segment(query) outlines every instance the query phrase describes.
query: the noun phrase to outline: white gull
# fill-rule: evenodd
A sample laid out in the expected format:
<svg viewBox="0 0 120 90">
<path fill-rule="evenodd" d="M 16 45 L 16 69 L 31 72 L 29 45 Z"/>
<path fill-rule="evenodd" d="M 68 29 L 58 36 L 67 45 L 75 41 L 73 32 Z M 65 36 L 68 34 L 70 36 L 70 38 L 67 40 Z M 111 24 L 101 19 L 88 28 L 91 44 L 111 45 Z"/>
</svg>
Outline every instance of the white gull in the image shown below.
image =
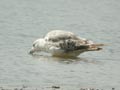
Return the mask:
<svg viewBox="0 0 120 90">
<path fill-rule="evenodd" d="M 41 38 L 34 41 L 33 44 L 32 48 L 29 53 L 32 54 L 34 54 L 36 52 L 41 52 L 41 51 L 45 52 L 50 53 L 54 56 L 67 57 L 75 57 L 84 52 L 89 51 L 98 51 L 102 49 L 100 46 L 102 46 L 105 44 L 97 44 L 90 40 L 85 39 L 75 35 L 74 33 L 66 31 L 58 30 L 54 30 L 49 32 L 44 36 L 46 37 L 42 38 Z"/>
</svg>

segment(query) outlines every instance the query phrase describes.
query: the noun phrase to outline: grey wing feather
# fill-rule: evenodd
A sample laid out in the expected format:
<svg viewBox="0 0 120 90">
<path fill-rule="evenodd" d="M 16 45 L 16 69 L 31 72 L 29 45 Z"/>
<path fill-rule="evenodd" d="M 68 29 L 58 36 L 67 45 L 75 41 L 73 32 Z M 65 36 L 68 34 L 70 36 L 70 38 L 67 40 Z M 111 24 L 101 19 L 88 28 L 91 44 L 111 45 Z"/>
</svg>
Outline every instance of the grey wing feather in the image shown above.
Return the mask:
<svg viewBox="0 0 120 90">
<path fill-rule="evenodd" d="M 62 49 L 66 51 L 67 52 L 79 50 L 85 50 L 86 48 L 86 51 L 89 47 L 89 45 L 81 43 L 79 40 L 75 41 L 70 39 L 69 40 L 65 40 L 61 43 L 59 44 L 61 48 Z"/>
<path fill-rule="evenodd" d="M 56 30 L 49 32 L 45 37 L 45 39 L 48 41 L 57 42 L 61 40 L 74 39 L 76 40 L 79 39 L 74 33 L 70 32 L 63 31 L 57 30 Z"/>
</svg>

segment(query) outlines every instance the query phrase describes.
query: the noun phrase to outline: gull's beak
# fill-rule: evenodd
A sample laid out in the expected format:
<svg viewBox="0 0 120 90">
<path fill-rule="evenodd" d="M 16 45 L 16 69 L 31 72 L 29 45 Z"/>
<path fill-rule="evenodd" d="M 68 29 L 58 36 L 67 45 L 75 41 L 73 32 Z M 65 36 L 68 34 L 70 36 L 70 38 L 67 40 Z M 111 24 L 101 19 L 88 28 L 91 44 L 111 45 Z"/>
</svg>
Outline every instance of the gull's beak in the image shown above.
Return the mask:
<svg viewBox="0 0 120 90">
<path fill-rule="evenodd" d="M 34 47 L 33 46 L 29 52 L 29 54 L 33 54 L 35 51 Z"/>
</svg>

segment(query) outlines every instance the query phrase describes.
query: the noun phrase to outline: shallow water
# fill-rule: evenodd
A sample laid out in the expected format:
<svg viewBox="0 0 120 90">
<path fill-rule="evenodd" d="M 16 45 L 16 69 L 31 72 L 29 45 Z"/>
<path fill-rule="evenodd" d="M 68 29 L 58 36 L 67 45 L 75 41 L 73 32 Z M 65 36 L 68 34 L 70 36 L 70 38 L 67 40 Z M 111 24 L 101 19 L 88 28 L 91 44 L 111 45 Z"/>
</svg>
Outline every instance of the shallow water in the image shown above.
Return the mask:
<svg viewBox="0 0 120 90">
<path fill-rule="evenodd" d="M 120 88 L 120 71 L 119 73 L 120 65 L 120 35 L 120 0 L 90 0 L 92 1 L 86 0 L 11 0 L 13 1 L 7 0 L 0 0 L 0 65 L 0 85 L 13 85 L 17 88 L 17 85 L 26 85 L 35 87 L 40 86 L 45 86 L 58 85 L 63 87 L 63 90 L 75 90 L 86 87 L 88 88 L 90 87 L 103 89 Z M 42 37 L 49 31 L 54 29 L 60 29 L 69 31 L 73 32 L 82 37 L 90 39 L 94 41 L 107 44 L 102 51 L 96 52 L 89 52 L 82 54 L 77 58 L 70 58 L 72 59 L 52 57 L 48 55 L 38 55 L 32 56 L 28 54 L 28 52 L 32 45 L 32 42 L 36 39 Z"/>
</svg>

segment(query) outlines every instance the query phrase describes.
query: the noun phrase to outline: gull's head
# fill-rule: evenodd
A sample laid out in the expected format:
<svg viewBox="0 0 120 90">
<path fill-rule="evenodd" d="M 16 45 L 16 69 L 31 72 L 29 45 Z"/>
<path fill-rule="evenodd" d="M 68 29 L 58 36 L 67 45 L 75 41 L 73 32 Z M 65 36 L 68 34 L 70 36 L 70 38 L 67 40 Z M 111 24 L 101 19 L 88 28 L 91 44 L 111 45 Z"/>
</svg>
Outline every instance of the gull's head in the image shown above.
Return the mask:
<svg viewBox="0 0 120 90">
<path fill-rule="evenodd" d="M 33 45 L 29 53 L 29 54 L 33 54 L 35 52 L 43 51 L 43 50 L 45 46 L 45 40 L 41 38 L 36 40 L 33 42 Z"/>
</svg>

